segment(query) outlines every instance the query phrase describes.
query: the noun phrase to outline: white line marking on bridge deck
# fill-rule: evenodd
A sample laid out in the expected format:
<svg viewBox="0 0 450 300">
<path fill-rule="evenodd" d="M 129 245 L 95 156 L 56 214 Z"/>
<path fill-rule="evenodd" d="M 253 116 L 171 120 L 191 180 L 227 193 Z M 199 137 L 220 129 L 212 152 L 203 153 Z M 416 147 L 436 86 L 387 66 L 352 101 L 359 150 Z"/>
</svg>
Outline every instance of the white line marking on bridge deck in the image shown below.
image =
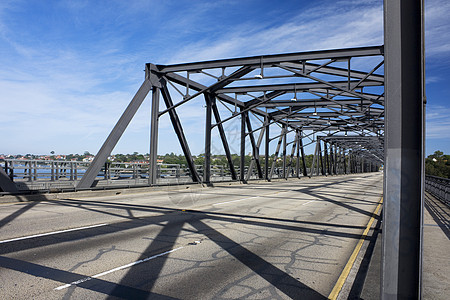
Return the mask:
<svg viewBox="0 0 450 300">
<path fill-rule="evenodd" d="M 307 202 L 301 205 L 306 205 L 310 203 L 317 201 L 315 200 L 311 200 Z"/>
<path fill-rule="evenodd" d="M 134 266 L 138 264 L 140 264 L 158 257 L 163 256 L 184 248 L 185 247 L 179 247 L 174 249 L 149 257 L 118 267 L 92 276 L 86 277 L 76 281 L 54 288 L 54 290 L 61 290 L 69 287 L 75 285 L 97 278 L 98 278 L 105 275 Z"/>
<path fill-rule="evenodd" d="M 74 231 L 87 229 L 104 226 L 109 225 L 105 223 L 104 224 L 100 224 L 82 227 L 63 230 L 45 233 L 32 235 L 23 237 L 16 238 L 0 241 L 0 244 L 5 243 L 22 240 L 29 239 L 37 237 L 40 237 L 52 235 L 62 233 Z"/>
<path fill-rule="evenodd" d="M 258 198 L 261 196 L 255 196 L 251 197 L 240 199 L 229 201 L 217 203 L 212 204 L 214 205 L 218 205 L 227 204 L 229 203 L 241 201 L 251 199 Z"/>
</svg>

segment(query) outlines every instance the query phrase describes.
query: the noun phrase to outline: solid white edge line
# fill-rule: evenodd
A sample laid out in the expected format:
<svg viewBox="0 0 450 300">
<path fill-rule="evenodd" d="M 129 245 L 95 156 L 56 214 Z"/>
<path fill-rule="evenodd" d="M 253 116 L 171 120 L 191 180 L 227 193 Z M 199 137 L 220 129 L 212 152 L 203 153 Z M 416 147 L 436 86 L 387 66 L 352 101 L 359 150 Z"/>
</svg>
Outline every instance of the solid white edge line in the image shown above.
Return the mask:
<svg viewBox="0 0 450 300">
<path fill-rule="evenodd" d="M 252 196 L 254 197 L 249 197 L 241 199 L 234 200 L 223 202 L 217 203 L 212 204 L 214 205 L 219 205 L 235 202 L 251 199 L 255 198 L 259 198 L 261 196 Z"/>
<path fill-rule="evenodd" d="M 306 205 L 310 203 L 317 201 L 315 200 L 311 200 L 307 202 L 301 205 Z"/>
<path fill-rule="evenodd" d="M 81 230 L 98 227 L 104 226 L 109 224 L 103 223 L 105 224 L 100 224 L 82 227 L 69 229 L 45 233 L 41 234 L 37 234 L 29 236 L 22 237 L 16 238 L 0 241 L 0 244 L 9 242 L 22 240 L 45 236 L 68 232 L 74 231 Z"/>
<path fill-rule="evenodd" d="M 136 265 L 153 259 L 162 256 L 166 255 L 181 249 L 185 247 L 179 247 L 174 249 L 149 257 L 118 267 L 92 276 L 86 277 L 68 284 L 63 285 L 53 289 L 56 290 L 61 290 L 69 287 L 73 285 L 77 285 L 84 282 L 112 273 L 116 271 L 117 271 L 131 267 Z"/>
</svg>

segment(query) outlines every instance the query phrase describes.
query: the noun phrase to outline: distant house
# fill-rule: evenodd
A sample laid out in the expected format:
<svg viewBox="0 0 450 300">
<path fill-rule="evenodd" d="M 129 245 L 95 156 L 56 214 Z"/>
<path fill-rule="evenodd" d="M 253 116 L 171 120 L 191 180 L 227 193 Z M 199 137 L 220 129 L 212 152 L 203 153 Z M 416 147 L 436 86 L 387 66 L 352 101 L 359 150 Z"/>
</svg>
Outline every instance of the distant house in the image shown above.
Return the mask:
<svg viewBox="0 0 450 300">
<path fill-rule="evenodd" d="M 94 158 L 95 157 L 91 155 L 87 155 L 84 159 L 83 157 L 83 162 L 92 162 Z"/>
</svg>

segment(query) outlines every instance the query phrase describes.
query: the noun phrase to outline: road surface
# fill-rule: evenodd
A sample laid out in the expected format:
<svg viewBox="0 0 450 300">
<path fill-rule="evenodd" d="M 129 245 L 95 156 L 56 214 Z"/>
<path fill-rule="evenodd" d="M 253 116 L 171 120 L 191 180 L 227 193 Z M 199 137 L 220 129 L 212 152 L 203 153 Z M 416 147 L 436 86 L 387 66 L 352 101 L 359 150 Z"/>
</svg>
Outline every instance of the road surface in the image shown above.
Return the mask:
<svg viewBox="0 0 450 300">
<path fill-rule="evenodd" d="M 0 298 L 5 299 L 199 299 L 327 299 L 362 235 L 382 195 L 382 173 L 371 173 L 240 185 L 233 184 L 206 188 L 183 187 L 180 191 L 168 188 L 161 191 L 90 198 L 79 198 L 0 205 Z"/>
</svg>

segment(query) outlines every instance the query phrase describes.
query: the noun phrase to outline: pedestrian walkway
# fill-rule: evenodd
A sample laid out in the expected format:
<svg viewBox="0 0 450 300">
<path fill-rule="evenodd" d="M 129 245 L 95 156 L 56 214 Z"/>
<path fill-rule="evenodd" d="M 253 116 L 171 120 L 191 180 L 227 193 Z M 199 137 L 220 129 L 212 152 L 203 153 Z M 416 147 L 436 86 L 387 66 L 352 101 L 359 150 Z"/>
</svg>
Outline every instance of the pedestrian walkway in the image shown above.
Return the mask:
<svg viewBox="0 0 450 300">
<path fill-rule="evenodd" d="M 423 232 L 424 236 L 423 255 L 423 299 L 449 299 L 450 291 L 450 208 L 429 194 L 425 194 Z M 360 299 L 369 300 L 376 299 L 380 299 L 380 276 L 381 248 L 382 232 L 378 237 L 370 264 L 368 272 Z"/>
</svg>

